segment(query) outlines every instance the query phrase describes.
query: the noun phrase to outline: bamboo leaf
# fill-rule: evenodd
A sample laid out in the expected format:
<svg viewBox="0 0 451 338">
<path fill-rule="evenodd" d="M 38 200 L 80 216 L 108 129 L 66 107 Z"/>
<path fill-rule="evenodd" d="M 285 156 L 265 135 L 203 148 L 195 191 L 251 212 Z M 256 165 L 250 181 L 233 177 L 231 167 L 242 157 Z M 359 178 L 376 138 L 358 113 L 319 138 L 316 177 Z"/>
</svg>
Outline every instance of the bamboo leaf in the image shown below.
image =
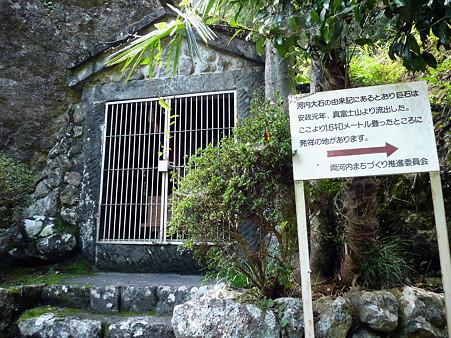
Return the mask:
<svg viewBox="0 0 451 338">
<path fill-rule="evenodd" d="M 175 42 L 176 38 L 173 38 L 170 42 L 170 47 L 169 51 L 166 65 L 165 70 L 166 73 L 168 73 L 170 67 L 171 61 L 172 63 L 173 54 L 175 46 Z"/>
<path fill-rule="evenodd" d="M 182 42 L 182 35 L 179 35 L 177 39 L 176 46 L 176 50 L 174 59 L 173 70 L 173 76 L 175 76 L 177 71 L 179 61 L 180 57 L 181 46 Z"/>
<path fill-rule="evenodd" d="M 154 25 L 158 30 L 165 30 L 167 27 L 167 23 L 163 21 L 163 22 L 158 23 Z"/>
<path fill-rule="evenodd" d="M 160 98 L 158 101 L 158 103 L 161 107 L 165 109 L 170 110 L 172 109 L 166 102 L 163 98 Z"/>
</svg>

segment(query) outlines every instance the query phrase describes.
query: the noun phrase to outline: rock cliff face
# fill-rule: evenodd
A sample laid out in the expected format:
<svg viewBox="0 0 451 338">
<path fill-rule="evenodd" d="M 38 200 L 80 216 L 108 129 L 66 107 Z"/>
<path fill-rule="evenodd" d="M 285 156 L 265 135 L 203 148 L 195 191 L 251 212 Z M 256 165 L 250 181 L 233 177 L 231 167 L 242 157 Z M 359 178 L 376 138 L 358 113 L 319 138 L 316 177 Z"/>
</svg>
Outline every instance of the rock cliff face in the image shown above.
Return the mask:
<svg viewBox="0 0 451 338">
<path fill-rule="evenodd" d="M 47 154 L 57 140 L 57 135 L 64 122 L 64 115 L 69 105 L 79 100 L 79 93 L 69 89 L 66 84 L 71 69 L 97 46 L 104 44 L 117 32 L 162 6 L 159 0 L 112 0 L 108 1 L 98 0 L 87 1 L 83 0 L 0 0 L 0 78 L 0 151 L 5 151 L 29 163 L 36 172 L 44 167 Z"/>
</svg>

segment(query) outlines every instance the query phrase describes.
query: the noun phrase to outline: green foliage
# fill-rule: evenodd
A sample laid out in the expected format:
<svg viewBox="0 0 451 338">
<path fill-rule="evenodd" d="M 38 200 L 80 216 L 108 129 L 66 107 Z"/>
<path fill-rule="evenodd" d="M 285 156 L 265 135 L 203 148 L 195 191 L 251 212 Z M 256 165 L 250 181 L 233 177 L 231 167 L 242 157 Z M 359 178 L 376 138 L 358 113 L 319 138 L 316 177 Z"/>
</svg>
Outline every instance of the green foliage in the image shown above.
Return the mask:
<svg viewBox="0 0 451 338">
<path fill-rule="evenodd" d="M 437 66 L 437 61 L 435 56 L 423 48 L 430 40 L 436 38 L 436 45 L 437 49 L 443 48 L 447 50 L 451 49 L 451 3 L 446 0 L 426 0 L 404 1 L 395 0 L 383 2 L 387 5 L 383 13 L 394 21 L 396 35 L 390 46 L 389 55 L 393 60 L 398 57 L 403 60 L 403 64 L 407 69 L 415 71 L 422 71 L 426 70 L 427 66 L 434 68 Z M 419 35 L 419 42 L 417 36 L 417 31 Z"/>
<path fill-rule="evenodd" d="M 21 211 L 26 207 L 29 200 L 29 195 L 32 191 L 32 185 L 34 181 L 32 173 L 27 169 L 25 165 L 14 160 L 8 155 L 0 153 L 0 228 L 9 228 L 19 220 Z"/>
<path fill-rule="evenodd" d="M 353 47 L 372 45 L 381 38 L 382 23 L 386 22 L 393 30 L 393 39 L 391 39 L 388 54 L 392 60 L 399 58 L 407 69 L 415 71 L 424 71 L 429 67 L 436 68 L 438 59 L 427 49 L 429 40 L 436 39 L 436 49 L 450 49 L 451 23 L 451 2 L 441 0 L 323 0 L 308 2 L 293 0 L 276 1 L 246 0 L 199 0 L 193 5 L 191 1 L 180 2 L 180 10 L 170 6 L 178 14 L 178 18 L 168 23 L 163 22 L 156 25 L 156 30 L 138 39 L 119 53 L 109 64 L 124 63 L 123 71 L 130 66 L 130 75 L 138 64 L 149 64 L 151 76 L 153 63 L 161 67 L 163 51 L 167 51 L 167 69 L 172 62 L 174 73 L 177 67 L 182 36 L 186 39 L 192 56 L 200 54 L 193 32 L 193 27 L 206 43 L 216 37 L 207 25 L 225 22 L 236 30 L 236 34 L 245 30 L 256 42 L 257 52 L 261 54 L 266 43 L 270 42 L 283 58 L 291 53 L 295 58 L 311 56 L 331 72 L 339 65 L 344 67 L 344 73 L 354 54 Z M 340 74 L 332 72 L 332 77 Z M 347 74 L 341 74 L 345 79 Z M 144 55 L 148 50 L 149 56 Z"/>
<path fill-rule="evenodd" d="M 185 243 L 185 247 L 193 250 L 196 258 L 225 277 L 231 282 L 244 287 L 257 286 L 262 295 L 270 297 L 284 293 L 292 270 L 291 259 L 297 248 L 293 182 L 291 162 L 292 156 L 288 115 L 284 111 L 281 99 L 275 106 L 257 99 L 253 105 L 251 117 L 240 122 L 234 130 L 234 137 L 223 138 L 217 147 L 210 146 L 190 159 L 188 175 L 180 183 L 174 194 L 172 217 L 169 225 L 174 232 L 181 231 L 189 234 L 189 240 Z M 278 243 L 278 249 L 271 249 L 271 241 Z"/>
<path fill-rule="evenodd" d="M 358 281 L 364 288 L 375 288 L 379 289 L 397 286 L 407 283 L 413 271 L 412 264 L 412 254 L 409 247 L 408 242 L 403 240 L 398 237 L 388 237 L 379 241 L 371 251 L 367 260 L 362 264 L 360 277 Z"/>
<path fill-rule="evenodd" d="M 436 69 L 429 69 L 426 77 L 419 78 L 423 80 L 427 80 L 430 87 L 430 96 L 432 104 L 438 104 L 451 106 L 451 50 L 446 53 L 442 53 L 441 55 L 437 55 L 438 65 Z"/>
<path fill-rule="evenodd" d="M 113 58 L 107 64 L 112 65 L 124 63 L 122 74 L 130 67 L 127 78 L 127 81 L 133 73 L 136 67 L 140 65 L 149 65 L 149 77 L 152 77 L 154 64 L 161 68 L 163 65 L 163 53 L 167 53 L 167 58 L 166 71 L 169 71 L 172 62 L 174 76 L 177 70 L 182 41 L 183 36 L 187 42 L 189 51 L 191 56 L 197 55 L 200 59 L 200 52 L 194 31 L 205 43 L 217 37 L 212 31 L 203 21 L 215 2 L 211 0 L 205 6 L 200 2 L 195 5 L 188 1 L 182 1 L 180 4 L 180 10 L 169 4 L 167 5 L 179 15 L 176 19 L 169 22 L 160 22 L 155 25 L 155 29 L 134 41 L 129 45 L 115 54 Z M 205 13 L 200 15 L 199 11 Z"/>
<path fill-rule="evenodd" d="M 387 55 L 382 48 L 378 48 L 375 52 L 370 53 L 368 49 L 360 48 L 351 62 L 350 67 L 350 73 L 351 83 L 366 86 L 370 86 L 399 83 L 401 79 L 406 73 L 406 72 L 401 66 L 400 62 L 394 62 L 388 59 Z"/>
</svg>

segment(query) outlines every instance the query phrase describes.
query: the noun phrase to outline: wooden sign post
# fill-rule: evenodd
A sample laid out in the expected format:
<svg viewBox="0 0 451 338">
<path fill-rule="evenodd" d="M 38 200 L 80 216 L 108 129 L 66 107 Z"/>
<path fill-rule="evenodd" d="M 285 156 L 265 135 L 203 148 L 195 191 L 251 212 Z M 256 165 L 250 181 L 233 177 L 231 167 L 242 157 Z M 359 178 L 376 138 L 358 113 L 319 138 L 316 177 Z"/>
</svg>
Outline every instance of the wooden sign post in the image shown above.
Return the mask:
<svg viewBox="0 0 451 338">
<path fill-rule="evenodd" d="M 444 292 L 449 336 L 451 337 L 451 261 L 436 145 L 426 81 L 408 83 L 358 88 L 316 93 L 311 95 L 294 95 L 289 97 L 289 104 L 292 147 L 296 153 L 293 159 L 293 171 L 295 183 L 300 262 L 306 337 L 314 337 L 314 331 L 307 232 L 306 210 L 303 184 L 304 180 L 428 172 L 430 173 Z"/>
</svg>

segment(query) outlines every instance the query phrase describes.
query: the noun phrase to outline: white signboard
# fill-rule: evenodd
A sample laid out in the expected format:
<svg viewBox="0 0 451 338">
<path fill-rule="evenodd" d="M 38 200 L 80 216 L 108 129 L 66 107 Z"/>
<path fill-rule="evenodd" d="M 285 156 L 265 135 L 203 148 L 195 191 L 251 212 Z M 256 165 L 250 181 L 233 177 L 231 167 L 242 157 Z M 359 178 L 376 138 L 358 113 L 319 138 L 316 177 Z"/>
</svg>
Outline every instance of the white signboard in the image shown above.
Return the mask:
<svg viewBox="0 0 451 338">
<path fill-rule="evenodd" d="M 310 95 L 298 95 L 290 96 L 289 101 L 292 146 L 296 154 L 293 159 L 294 180 L 301 180 L 381 175 L 437 171 L 439 167 L 432 119 L 426 81 L 340 90 L 327 92 L 320 92 Z"/>
</svg>

